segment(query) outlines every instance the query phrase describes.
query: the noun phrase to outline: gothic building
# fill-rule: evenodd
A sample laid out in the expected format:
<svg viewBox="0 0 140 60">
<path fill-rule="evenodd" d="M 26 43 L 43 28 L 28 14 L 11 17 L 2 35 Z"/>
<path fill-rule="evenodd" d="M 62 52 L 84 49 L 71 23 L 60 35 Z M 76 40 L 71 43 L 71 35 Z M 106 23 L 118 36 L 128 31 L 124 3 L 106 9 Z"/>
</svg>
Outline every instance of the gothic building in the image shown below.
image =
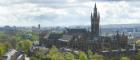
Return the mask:
<svg viewBox="0 0 140 60">
<path fill-rule="evenodd" d="M 91 13 L 91 34 L 92 38 L 97 37 L 99 37 L 99 28 L 100 16 L 97 10 L 96 3 L 95 4 L 95 5 L 93 13 Z"/>
<path fill-rule="evenodd" d="M 116 49 L 113 47 L 120 48 L 125 47 L 127 44 L 127 40 L 128 40 L 124 33 L 121 35 L 117 33 L 117 34 L 111 37 L 103 36 L 100 35 L 100 16 L 97 10 L 96 4 L 95 2 L 95 6 L 93 12 L 91 14 L 91 31 L 87 31 L 86 29 L 71 28 L 73 29 L 68 28 L 65 30 L 63 34 L 52 33 L 48 32 L 48 33 L 41 32 L 40 37 L 40 45 L 42 45 L 48 47 L 52 47 L 50 46 L 54 45 L 61 48 L 62 47 L 64 47 L 76 49 L 85 50 L 89 49 L 96 50 L 102 50 L 107 48 L 110 49 L 108 48 L 112 48 Z"/>
</svg>

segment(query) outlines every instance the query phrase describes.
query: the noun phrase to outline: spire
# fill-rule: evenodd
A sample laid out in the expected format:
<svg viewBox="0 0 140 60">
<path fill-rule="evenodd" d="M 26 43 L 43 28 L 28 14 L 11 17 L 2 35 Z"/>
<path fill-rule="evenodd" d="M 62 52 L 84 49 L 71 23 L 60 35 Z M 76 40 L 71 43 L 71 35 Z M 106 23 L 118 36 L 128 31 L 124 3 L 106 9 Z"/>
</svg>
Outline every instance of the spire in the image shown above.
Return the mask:
<svg viewBox="0 0 140 60">
<path fill-rule="evenodd" d="M 117 35 L 116 33 L 116 36 L 119 36 L 119 31 L 116 31 Z"/>
<path fill-rule="evenodd" d="M 95 7 L 93 8 L 96 8 L 96 1 L 95 3 Z"/>
<path fill-rule="evenodd" d="M 93 12 L 91 14 L 91 32 L 92 38 L 97 37 L 99 37 L 100 33 L 100 29 L 99 25 L 100 21 L 100 16 L 97 15 L 99 15 L 97 10 L 96 3 L 95 4 L 93 10 Z"/>
<path fill-rule="evenodd" d="M 122 36 L 125 36 L 125 33 L 123 32 Z"/>
<path fill-rule="evenodd" d="M 94 17 L 97 17 L 97 10 L 96 3 L 95 1 L 94 13 Z"/>
<path fill-rule="evenodd" d="M 97 11 L 96 3 L 95 1 L 94 11 Z"/>
<path fill-rule="evenodd" d="M 40 29 L 40 24 L 38 24 L 38 29 Z"/>
</svg>

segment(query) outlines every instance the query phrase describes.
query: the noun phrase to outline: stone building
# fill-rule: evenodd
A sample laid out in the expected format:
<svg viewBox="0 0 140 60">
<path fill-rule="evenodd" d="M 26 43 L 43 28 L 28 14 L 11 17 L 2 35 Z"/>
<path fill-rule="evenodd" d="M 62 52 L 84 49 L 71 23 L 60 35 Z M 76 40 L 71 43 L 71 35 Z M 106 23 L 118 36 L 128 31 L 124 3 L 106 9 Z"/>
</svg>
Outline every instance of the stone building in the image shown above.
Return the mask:
<svg viewBox="0 0 140 60">
<path fill-rule="evenodd" d="M 2 60 L 25 60 L 25 55 L 24 57 L 25 54 L 24 53 L 20 51 L 16 51 L 15 49 L 10 49 L 2 56 Z"/>
<path fill-rule="evenodd" d="M 40 45 L 43 45 L 47 47 L 51 47 L 53 45 L 57 45 L 55 46 L 62 48 L 60 47 L 64 47 L 74 49 L 85 50 L 92 49 L 93 51 L 97 51 L 107 49 L 112 49 L 125 48 L 127 45 L 127 41 L 128 39 L 126 35 L 124 34 L 126 33 L 120 34 L 117 32 L 116 35 L 110 36 L 112 37 L 105 36 L 101 36 L 100 33 L 100 16 L 97 10 L 96 4 L 95 2 L 95 6 L 93 12 L 92 14 L 91 12 L 91 31 L 89 31 L 85 29 L 81 29 L 77 28 L 78 29 L 70 28 L 72 29 L 68 28 L 64 31 L 65 32 L 61 34 L 59 33 L 60 34 L 56 33 L 46 33 L 42 32 L 40 35 Z"/>
</svg>

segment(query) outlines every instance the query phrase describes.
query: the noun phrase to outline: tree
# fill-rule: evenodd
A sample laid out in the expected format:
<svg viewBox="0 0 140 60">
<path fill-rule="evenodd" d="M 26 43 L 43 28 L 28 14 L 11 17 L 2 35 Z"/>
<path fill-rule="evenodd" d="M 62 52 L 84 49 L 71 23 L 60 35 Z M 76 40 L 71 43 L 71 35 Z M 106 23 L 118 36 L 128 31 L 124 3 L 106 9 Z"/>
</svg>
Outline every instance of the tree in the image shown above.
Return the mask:
<svg viewBox="0 0 140 60">
<path fill-rule="evenodd" d="M 0 39 L 7 39 L 7 37 L 5 33 L 4 32 L 0 32 Z"/>
<path fill-rule="evenodd" d="M 31 41 L 35 41 L 39 40 L 39 33 L 37 32 L 26 32 L 26 34 L 31 35 L 30 41 L 31 39 Z"/>
<path fill-rule="evenodd" d="M 121 57 L 121 59 L 119 60 L 131 60 L 127 57 Z"/>
<path fill-rule="evenodd" d="M 8 41 L 7 43 L 3 43 L 4 46 L 6 50 L 7 50 L 12 47 L 10 43 Z"/>
<path fill-rule="evenodd" d="M 87 56 L 84 52 L 80 52 L 79 59 L 82 60 L 88 60 Z"/>
<path fill-rule="evenodd" d="M 65 60 L 74 60 L 74 55 L 72 53 L 68 52 L 65 54 Z"/>
<path fill-rule="evenodd" d="M 140 45 L 140 40 L 137 40 L 136 43 L 136 45 Z"/>
<path fill-rule="evenodd" d="M 51 59 L 52 60 L 64 60 L 64 55 L 60 53 L 57 53 L 53 55 Z"/>
<path fill-rule="evenodd" d="M 51 46 L 53 47 L 49 49 L 48 56 L 47 54 L 48 59 L 55 60 L 64 60 L 64 55 L 58 51 L 59 50 L 55 47 L 57 46 Z"/>
<path fill-rule="evenodd" d="M 32 45 L 32 42 L 29 40 L 23 40 L 25 41 L 20 41 L 17 45 L 17 49 L 25 51 L 27 53 Z"/>
<path fill-rule="evenodd" d="M 94 53 L 90 50 L 89 49 L 87 53 L 88 55 L 88 59 L 91 60 L 92 60 L 93 54 Z"/>
<path fill-rule="evenodd" d="M 39 60 L 35 57 L 33 56 L 29 59 L 32 60 Z"/>
<path fill-rule="evenodd" d="M 47 58 L 46 53 L 48 52 L 44 49 L 40 48 L 36 50 L 35 55 L 35 56 L 41 60 L 42 59 L 46 59 Z"/>
<path fill-rule="evenodd" d="M 6 52 L 8 48 L 4 43 L 0 43 L 0 56 L 1 56 Z"/>
<path fill-rule="evenodd" d="M 56 46 L 52 46 L 52 48 L 50 48 L 47 56 L 49 57 L 47 58 L 52 58 L 53 56 L 54 55 L 58 53 L 58 48 L 57 50 Z"/>
<path fill-rule="evenodd" d="M 103 56 L 96 53 L 93 55 L 93 59 L 91 60 L 104 60 Z"/>
<path fill-rule="evenodd" d="M 0 46 L 0 56 L 2 56 L 3 55 L 5 51 L 3 47 Z"/>
<path fill-rule="evenodd" d="M 140 60 L 140 51 L 138 51 L 138 53 L 136 55 L 136 60 Z"/>
<path fill-rule="evenodd" d="M 32 34 L 32 38 L 31 39 L 32 41 L 36 41 L 39 40 L 39 34 L 34 34 L 36 33 Z"/>
</svg>

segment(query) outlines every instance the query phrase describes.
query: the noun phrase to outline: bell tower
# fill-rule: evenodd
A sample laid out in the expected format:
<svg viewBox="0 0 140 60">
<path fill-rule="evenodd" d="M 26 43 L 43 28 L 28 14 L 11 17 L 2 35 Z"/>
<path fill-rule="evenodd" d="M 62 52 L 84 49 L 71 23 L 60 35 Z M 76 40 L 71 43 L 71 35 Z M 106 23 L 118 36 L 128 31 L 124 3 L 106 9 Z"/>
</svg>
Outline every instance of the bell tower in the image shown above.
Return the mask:
<svg viewBox="0 0 140 60">
<path fill-rule="evenodd" d="M 100 16 L 97 10 L 96 4 L 95 2 L 95 6 L 93 12 L 91 14 L 91 34 L 92 38 L 100 36 L 99 35 L 99 28 Z"/>
</svg>

